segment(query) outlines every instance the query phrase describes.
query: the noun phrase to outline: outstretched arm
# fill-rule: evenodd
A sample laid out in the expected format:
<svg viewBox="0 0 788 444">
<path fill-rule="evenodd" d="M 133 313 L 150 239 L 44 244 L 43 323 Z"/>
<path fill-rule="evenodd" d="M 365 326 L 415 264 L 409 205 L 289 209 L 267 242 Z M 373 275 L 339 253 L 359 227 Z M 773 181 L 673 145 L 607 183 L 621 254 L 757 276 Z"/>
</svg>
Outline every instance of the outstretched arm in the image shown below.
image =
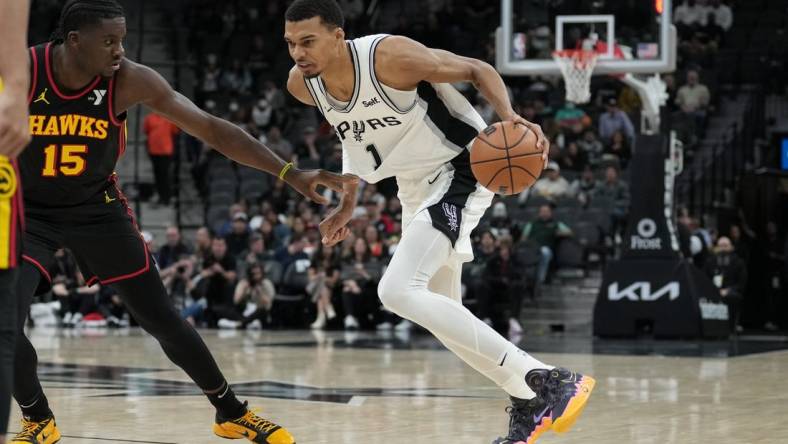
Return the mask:
<svg viewBox="0 0 788 444">
<path fill-rule="evenodd" d="M 286 163 L 267 147 L 253 138 L 239 127 L 225 120 L 213 116 L 199 108 L 187 98 L 173 89 L 160 75 L 150 68 L 124 59 L 122 70 L 118 76 L 115 104 L 118 111 L 124 110 L 137 103 L 143 103 L 172 121 L 179 127 L 235 161 L 274 175 L 280 175 Z M 284 176 L 284 180 L 300 193 L 316 202 L 324 204 L 329 202 L 316 190 L 320 186 L 326 186 L 338 192 L 342 191 L 344 183 L 357 182 L 356 178 L 343 176 L 322 170 L 301 170 L 291 167 Z"/>
<path fill-rule="evenodd" d="M 27 29 L 29 9 L 28 0 L 0 1 L 0 39 L 4 48 L 0 52 L 0 117 L 0 155 L 13 157 L 19 154 L 29 142 L 30 138 L 28 126 L 28 107 L 27 98 L 29 90 L 29 58 L 27 50 Z"/>
<path fill-rule="evenodd" d="M 377 77 L 385 84 L 396 89 L 409 90 L 415 89 L 420 82 L 440 83 L 471 82 L 491 104 L 501 119 L 525 125 L 537 135 L 537 143 L 543 150 L 543 158 L 546 162 L 549 149 L 549 141 L 545 138 L 540 126 L 524 119 L 514 112 L 506 87 L 500 75 L 492 66 L 482 60 L 459 56 L 447 51 L 429 48 L 411 39 L 400 36 L 392 36 L 385 39 L 379 44 L 375 57 L 375 69 Z"/>
</svg>

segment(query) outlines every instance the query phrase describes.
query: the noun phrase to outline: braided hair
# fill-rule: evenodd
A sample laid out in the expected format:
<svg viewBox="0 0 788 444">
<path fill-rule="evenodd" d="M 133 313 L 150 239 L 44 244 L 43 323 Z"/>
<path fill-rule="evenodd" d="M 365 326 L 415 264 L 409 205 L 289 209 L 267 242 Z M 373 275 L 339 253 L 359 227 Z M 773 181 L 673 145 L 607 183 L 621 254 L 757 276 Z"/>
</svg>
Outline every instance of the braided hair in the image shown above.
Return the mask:
<svg viewBox="0 0 788 444">
<path fill-rule="evenodd" d="M 108 19 L 122 17 L 125 15 L 123 7 L 115 0 L 68 0 L 61 11 L 57 28 L 50 37 L 50 41 L 57 43 L 62 43 L 65 39 L 69 32 L 78 30 L 88 25 L 97 25 L 101 19 Z"/>
</svg>

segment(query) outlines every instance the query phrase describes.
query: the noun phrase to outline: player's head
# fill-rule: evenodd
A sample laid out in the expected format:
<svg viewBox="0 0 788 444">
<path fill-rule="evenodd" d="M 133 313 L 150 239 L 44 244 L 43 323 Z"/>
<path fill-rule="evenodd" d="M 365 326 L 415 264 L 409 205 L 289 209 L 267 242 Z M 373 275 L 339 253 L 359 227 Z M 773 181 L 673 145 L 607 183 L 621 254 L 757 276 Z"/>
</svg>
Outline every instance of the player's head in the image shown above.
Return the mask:
<svg viewBox="0 0 788 444">
<path fill-rule="evenodd" d="M 124 11 L 121 5 L 115 0 L 67 0 L 61 12 L 57 29 L 52 35 L 51 40 L 56 43 L 62 43 L 76 54 L 79 66 L 85 71 L 108 77 L 120 67 L 120 63 L 124 55 L 122 42 L 126 34 L 126 25 Z"/>
<path fill-rule="evenodd" d="M 295 0 L 289 7 L 285 14 L 285 39 L 288 45 L 289 53 L 304 76 L 308 78 L 317 76 L 334 60 L 341 55 L 345 45 L 344 22 L 343 12 L 335 0 Z"/>
</svg>

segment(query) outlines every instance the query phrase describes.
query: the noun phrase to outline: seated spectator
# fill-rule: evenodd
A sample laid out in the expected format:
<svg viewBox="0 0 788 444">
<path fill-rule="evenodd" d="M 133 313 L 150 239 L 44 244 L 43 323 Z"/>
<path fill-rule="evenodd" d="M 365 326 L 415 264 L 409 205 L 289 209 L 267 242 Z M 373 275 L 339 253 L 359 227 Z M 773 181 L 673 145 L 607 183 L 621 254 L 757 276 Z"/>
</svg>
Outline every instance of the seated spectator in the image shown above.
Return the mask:
<svg viewBox="0 0 788 444">
<path fill-rule="evenodd" d="M 514 225 L 508 214 L 507 206 L 504 203 L 499 201 L 492 205 L 491 217 L 489 225 L 489 229 L 496 238 L 507 237 L 512 237 Z"/>
<path fill-rule="evenodd" d="M 253 232 L 249 238 L 248 248 L 238 256 L 240 262 L 239 267 L 239 274 L 246 275 L 246 271 L 250 265 L 257 263 L 263 264 L 265 261 L 273 260 L 273 252 L 266 249 L 266 245 L 263 236 L 258 232 Z"/>
<path fill-rule="evenodd" d="M 371 256 L 381 261 L 388 257 L 388 253 L 386 250 L 381 238 L 380 232 L 374 225 L 370 224 L 364 229 L 364 236 L 369 247 Z"/>
<path fill-rule="evenodd" d="M 263 133 L 269 130 L 272 123 L 273 113 L 273 109 L 267 99 L 261 98 L 253 105 L 251 112 L 251 117 L 252 123 L 261 134 L 257 138 L 263 143 L 267 143 L 267 136 Z"/>
<path fill-rule="evenodd" d="M 604 148 L 602 143 L 597 138 L 596 133 L 592 130 L 587 130 L 583 135 L 583 137 L 577 141 L 578 146 L 582 152 L 586 153 L 589 163 L 594 164 L 598 163 L 603 153 Z"/>
<path fill-rule="evenodd" d="M 198 229 L 195 234 L 195 250 L 194 248 L 195 263 L 200 264 L 210 255 L 213 235 L 208 227 L 203 226 Z"/>
<path fill-rule="evenodd" d="M 740 309 L 746 287 L 747 277 L 746 264 L 734 252 L 733 244 L 729 238 L 723 236 L 718 239 L 714 255 L 706 262 L 705 269 L 706 274 L 711 278 L 715 286 L 719 288 L 720 295 L 728 306 L 731 331 L 739 334 L 742 330 L 740 323 Z"/>
<path fill-rule="evenodd" d="M 222 73 L 220 84 L 224 90 L 237 93 L 247 93 L 251 90 L 252 84 L 252 77 L 248 68 L 237 59 L 234 59 L 231 64 L 230 68 L 226 70 Z"/>
<path fill-rule="evenodd" d="M 682 39 L 687 39 L 703 24 L 705 25 L 706 16 L 704 15 L 705 8 L 695 0 L 686 0 L 679 5 L 674 10 L 673 22 L 677 28 L 679 34 Z"/>
<path fill-rule="evenodd" d="M 288 246 L 281 247 L 274 253 L 274 259 L 282 265 L 282 269 L 286 270 L 290 265 L 299 260 L 305 259 L 309 260 L 309 256 L 304 251 L 307 241 L 306 237 L 296 237 L 292 237 Z"/>
<path fill-rule="evenodd" d="M 201 271 L 198 276 L 198 281 L 195 285 L 194 294 L 196 302 L 183 310 L 183 317 L 194 326 L 199 322 L 207 322 L 209 326 L 214 326 L 217 320 L 216 313 L 232 305 L 232 298 L 237 275 L 236 270 L 236 261 L 234 257 L 228 254 L 225 238 L 215 237 L 212 241 L 210 255 L 206 257 L 200 267 Z"/>
<path fill-rule="evenodd" d="M 623 231 L 626 223 L 629 208 L 630 198 L 628 185 L 619 179 L 618 170 L 611 166 L 606 168 L 605 173 L 605 180 L 596 186 L 591 197 L 592 199 L 605 199 L 612 202 L 612 206 L 610 209 L 611 225 L 613 234 L 618 234 Z"/>
<path fill-rule="evenodd" d="M 519 320 L 524 294 L 523 267 L 512 253 L 512 246 L 511 239 L 507 237 L 502 239 L 495 255 L 487 261 L 484 274 L 485 290 L 477 293 L 478 309 L 479 317 L 484 320 L 490 320 L 493 315 L 493 304 L 498 300 L 506 303 L 506 309 L 504 315 L 508 322 L 508 332 L 510 339 L 524 332 Z"/>
<path fill-rule="evenodd" d="M 566 101 L 563 108 L 562 108 L 557 111 L 554 118 L 557 125 L 562 129 L 568 130 L 578 125 L 582 128 L 590 123 L 590 120 L 585 112 L 576 106 L 574 102 Z"/>
<path fill-rule="evenodd" d="M 219 83 L 221 75 L 221 70 L 218 65 L 217 60 L 217 56 L 214 54 L 208 54 L 206 57 L 206 63 L 203 67 L 202 74 L 198 90 L 201 94 L 201 101 L 205 101 L 205 99 L 219 90 Z"/>
<path fill-rule="evenodd" d="M 308 272 L 308 276 L 309 282 L 307 286 L 307 292 L 311 297 L 312 302 L 316 304 L 317 312 L 316 320 L 311 325 L 311 329 L 321 329 L 325 327 L 326 323 L 336 317 L 336 313 L 332 303 L 332 297 L 339 287 L 341 264 L 338 255 L 338 249 L 335 247 L 326 247 L 321 243 L 315 255 Z"/>
<path fill-rule="evenodd" d="M 588 164 L 588 157 L 584 151 L 580 150 L 577 142 L 571 141 L 562 153 L 559 163 L 560 167 L 565 170 L 578 172 L 582 171 Z"/>
<path fill-rule="evenodd" d="M 571 183 L 572 194 L 576 196 L 583 206 L 586 206 L 590 201 L 597 186 L 597 181 L 594 175 L 594 173 L 590 166 L 586 166 L 583 171 L 580 177 Z"/>
<path fill-rule="evenodd" d="M 315 162 L 315 165 L 319 165 L 320 157 L 320 148 L 317 144 L 317 138 L 315 130 L 313 127 L 304 127 L 302 134 L 302 140 L 295 145 L 295 154 L 302 165 L 307 160 Z"/>
<path fill-rule="evenodd" d="M 620 131 L 625 135 L 630 144 L 634 143 L 635 133 L 634 127 L 628 115 L 618 108 L 616 98 L 611 98 L 607 100 L 606 108 L 606 112 L 600 115 L 599 120 L 599 136 L 603 142 L 610 142 L 615 132 Z"/>
<path fill-rule="evenodd" d="M 548 164 L 542 177 L 532 186 L 531 191 L 534 195 L 541 196 L 553 200 L 562 197 L 571 196 L 571 190 L 568 181 L 560 175 L 560 166 L 555 162 L 551 160 Z"/>
<path fill-rule="evenodd" d="M 244 202 L 233 203 L 229 208 L 228 213 L 228 217 L 220 226 L 217 231 L 217 235 L 221 237 L 225 237 L 232 232 L 233 224 L 236 215 L 240 213 L 246 213 L 246 206 Z"/>
<path fill-rule="evenodd" d="M 246 276 L 239 281 L 235 287 L 232 307 L 217 307 L 217 314 L 220 318 L 217 324 L 220 328 L 259 328 L 271 325 L 271 311 L 276 293 L 273 283 L 266 277 L 262 264 L 256 263 L 247 268 Z"/>
<path fill-rule="evenodd" d="M 552 206 L 546 204 L 540 206 L 537 220 L 527 223 L 523 231 L 521 239 L 524 241 L 531 241 L 540 248 L 541 257 L 538 265 L 537 278 L 541 284 L 546 281 L 551 261 L 554 256 L 554 252 L 560 238 L 572 236 L 572 231 L 566 224 L 553 218 Z"/>
<path fill-rule="evenodd" d="M 681 86 L 678 90 L 676 98 L 676 103 L 682 112 L 693 120 L 696 131 L 701 130 L 705 125 L 705 121 L 711 98 L 708 88 L 703 84 L 699 83 L 699 79 L 698 72 L 690 69 L 687 73 L 687 81 L 685 85 Z"/>
<path fill-rule="evenodd" d="M 341 274 L 343 306 L 345 313 L 344 325 L 346 329 L 356 329 L 360 327 L 360 322 L 366 321 L 379 305 L 376 295 L 377 287 L 382 271 L 380 263 L 372 257 L 366 239 L 358 236 L 353 243 L 352 255 L 343 262 Z"/>
<path fill-rule="evenodd" d="M 710 3 L 707 7 L 706 11 L 709 17 L 707 21 L 706 32 L 714 38 L 719 43 L 724 42 L 724 37 L 731 27 L 733 23 L 733 13 L 730 7 L 720 0 L 710 0 Z"/>
<path fill-rule="evenodd" d="M 604 154 L 607 155 L 615 156 L 622 168 L 625 169 L 632 155 L 630 144 L 621 131 L 615 131 L 609 143 L 605 144 Z"/>
<path fill-rule="evenodd" d="M 282 136 L 281 129 L 277 126 L 272 126 L 267 133 L 267 146 L 284 160 L 289 161 L 293 160 L 294 150 L 292 144 Z"/>
<path fill-rule="evenodd" d="M 185 297 L 189 290 L 190 280 L 194 270 L 194 261 L 191 249 L 183 243 L 180 231 L 176 226 L 169 226 L 166 230 L 166 244 L 160 248 L 156 255 L 156 259 L 162 281 L 170 296 L 177 295 L 181 297 Z"/>
<path fill-rule="evenodd" d="M 245 212 L 239 212 L 233 215 L 231 232 L 226 235 L 225 238 L 228 250 L 228 254 L 236 258 L 240 257 L 242 252 L 247 249 L 249 242 L 249 237 L 248 218 Z"/>
</svg>

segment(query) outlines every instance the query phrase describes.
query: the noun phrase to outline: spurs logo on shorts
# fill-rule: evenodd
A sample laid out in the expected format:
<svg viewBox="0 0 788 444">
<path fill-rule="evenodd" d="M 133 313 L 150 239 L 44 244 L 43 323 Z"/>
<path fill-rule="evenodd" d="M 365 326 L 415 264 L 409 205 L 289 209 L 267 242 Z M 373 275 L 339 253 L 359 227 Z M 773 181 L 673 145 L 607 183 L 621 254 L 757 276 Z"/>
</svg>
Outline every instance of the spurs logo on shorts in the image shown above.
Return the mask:
<svg viewBox="0 0 788 444">
<path fill-rule="evenodd" d="M 447 222 L 449 227 L 451 231 L 457 231 L 458 227 L 459 227 L 457 213 L 457 209 L 456 205 L 448 203 L 443 203 L 442 207 L 445 215 L 447 218 Z"/>
</svg>

